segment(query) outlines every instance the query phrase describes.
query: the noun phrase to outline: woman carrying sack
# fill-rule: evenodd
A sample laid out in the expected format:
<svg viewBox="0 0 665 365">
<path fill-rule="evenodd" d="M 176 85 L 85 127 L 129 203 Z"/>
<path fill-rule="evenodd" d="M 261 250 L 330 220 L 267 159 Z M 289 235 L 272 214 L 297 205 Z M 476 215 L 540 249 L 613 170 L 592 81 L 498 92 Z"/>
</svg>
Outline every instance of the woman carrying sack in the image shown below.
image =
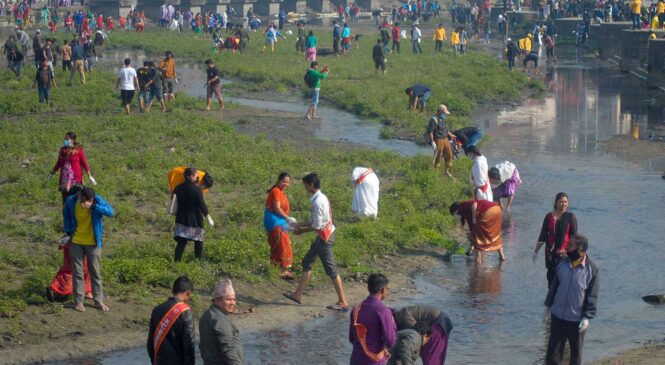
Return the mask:
<svg viewBox="0 0 665 365">
<path fill-rule="evenodd" d="M 203 197 L 203 191 L 197 184 L 197 169 L 192 166 L 184 170 L 184 182 L 175 187 L 173 194 L 176 200 L 177 208 L 174 233 L 174 239 L 177 243 L 175 250 L 175 263 L 180 261 L 188 241 L 194 241 L 195 245 L 195 255 L 197 259 L 202 260 L 204 231 L 203 224 L 203 217 L 206 217 L 210 226 L 214 226 L 214 222 L 210 216 Z"/>
</svg>

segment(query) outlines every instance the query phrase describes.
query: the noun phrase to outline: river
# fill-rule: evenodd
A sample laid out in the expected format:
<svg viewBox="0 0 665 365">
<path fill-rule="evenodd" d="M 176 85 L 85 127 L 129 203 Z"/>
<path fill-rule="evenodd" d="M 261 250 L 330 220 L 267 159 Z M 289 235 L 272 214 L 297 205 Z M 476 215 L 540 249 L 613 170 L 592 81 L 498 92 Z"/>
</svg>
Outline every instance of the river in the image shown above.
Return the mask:
<svg viewBox="0 0 665 365">
<path fill-rule="evenodd" d="M 665 335 L 665 311 L 642 302 L 641 295 L 665 292 L 663 272 L 665 225 L 665 188 L 655 169 L 662 173 L 665 166 L 659 161 L 637 165 L 624 162 L 602 151 L 597 143 L 618 135 L 629 134 L 635 126 L 643 137 L 651 132 L 661 138 L 665 119 L 665 98 L 661 92 L 648 91 L 641 81 L 604 65 L 570 62 L 549 70 L 546 77 L 547 91 L 542 98 L 526 100 L 515 107 L 501 107 L 477 116 L 476 122 L 492 139 L 482 147 L 491 165 L 507 160 L 516 163 L 524 182 L 515 199 L 512 217 L 505 223 L 503 235 L 508 260 L 501 265 L 493 253 L 480 266 L 457 256 L 414 278 L 419 292 L 414 296 L 402 296 L 396 290 L 386 304 L 396 307 L 417 304 L 431 304 L 447 311 L 455 325 L 449 345 L 448 364 L 539 364 L 543 362 L 548 335 L 545 307 L 546 282 L 542 253 L 535 264 L 531 257 L 544 215 L 551 209 L 555 194 L 562 190 L 570 196 L 570 209 L 578 216 L 579 230 L 590 238 L 590 256 L 600 268 L 600 294 L 597 317 L 593 319 L 585 340 L 585 361 L 597 359 Z M 248 364 L 347 364 L 351 349 L 348 343 L 348 315 L 332 313 L 323 318 L 265 332 L 244 331 L 242 335 Z M 322 120 L 317 136 L 324 139 L 357 143 L 371 147 L 394 150 L 405 155 L 429 153 L 428 149 L 410 142 L 378 139 L 380 126 L 323 104 L 320 113 Z M 102 364 L 109 365 L 149 363 L 143 347 L 132 350 L 112 353 L 95 358 L 53 363 L 58 364 Z M 280 102 L 232 99 L 236 103 L 260 108 L 305 113 L 306 104 L 297 95 Z M 189 86 L 202 84 L 203 70 L 180 67 L 179 74 L 194 77 Z M 190 87 L 198 97 L 204 90 L 200 87 Z"/>
</svg>

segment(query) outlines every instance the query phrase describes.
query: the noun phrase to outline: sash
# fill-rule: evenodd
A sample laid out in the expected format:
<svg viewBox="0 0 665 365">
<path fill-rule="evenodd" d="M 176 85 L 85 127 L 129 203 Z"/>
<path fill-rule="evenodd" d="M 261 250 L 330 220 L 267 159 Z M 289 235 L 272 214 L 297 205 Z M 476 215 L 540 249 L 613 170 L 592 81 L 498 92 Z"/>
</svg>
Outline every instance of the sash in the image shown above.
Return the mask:
<svg viewBox="0 0 665 365">
<path fill-rule="evenodd" d="M 178 302 L 172 307 L 160 321 L 156 328 L 153 336 L 154 356 L 154 364 L 156 364 L 159 350 L 163 342 L 171 328 L 180 315 L 186 311 L 191 309 L 186 303 Z"/>
<path fill-rule="evenodd" d="M 480 190 L 484 193 L 487 192 L 487 191 L 489 187 L 489 180 L 488 176 L 486 176 L 486 180 L 485 184 L 481 187 L 480 186 Z"/>
<path fill-rule="evenodd" d="M 321 229 L 317 229 L 316 231 L 320 238 L 327 242 L 329 241 L 331 236 L 332 236 L 334 226 L 333 223 L 333 219 L 330 201 L 328 199 L 329 211 L 329 221 L 325 227 Z"/>
<path fill-rule="evenodd" d="M 357 322 L 359 313 L 362 307 L 362 303 L 355 307 L 352 312 L 353 320 L 353 325 L 355 329 L 358 340 L 365 355 L 370 359 L 375 362 L 383 360 L 389 352 L 385 347 L 378 354 L 372 352 L 367 348 L 366 341 L 366 336 L 368 331 L 365 326 Z"/>
<path fill-rule="evenodd" d="M 366 177 L 370 175 L 374 171 L 370 168 L 368 168 L 365 172 L 361 174 L 355 182 L 355 187 L 356 187 L 362 183 Z"/>
</svg>

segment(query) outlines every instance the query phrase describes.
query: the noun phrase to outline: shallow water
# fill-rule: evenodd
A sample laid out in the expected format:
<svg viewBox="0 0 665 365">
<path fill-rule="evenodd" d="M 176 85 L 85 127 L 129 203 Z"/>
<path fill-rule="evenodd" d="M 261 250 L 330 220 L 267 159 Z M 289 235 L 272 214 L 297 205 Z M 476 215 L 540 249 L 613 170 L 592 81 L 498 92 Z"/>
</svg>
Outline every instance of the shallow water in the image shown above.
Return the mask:
<svg viewBox="0 0 665 365">
<path fill-rule="evenodd" d="M 555 193 L 565 190 L 570 196 L 572 211 L 578 216 L 579 230 L 590 238 L 590 256 L 600 268 L 601 286 L 597 319 L 592 320 L 585 342 L 585 360 L 597 359 L 648 340 L 665 338 L 665 313 L 662 308 L 646 304 L 640 298 L 644 294 L 665 292 L 663 273 L 665 223 L 665 188 L 661 179 L 650 167 L 627 164 L 598 150 L 598 142 L 619 134 L 629 134 L 635 125 L 643 136 L 651 130 L 661 131 L 665 122 L 663 93 L 646 90 L 643 84 L 631 76 L 617 74 L 616 70 L 565 64 L 547 76 L 548 90 L 544 98 L 526 101 L 515 108 L 499 108 L 477 118 L 478 124 L 492 139 L 483 149 L 492 165 L 508 159 L 517 165 L 524 182 L 516 198 L 511 219 L 506 222 L 503 234 L 508 261 L 499 266 L 496 254 L 488 255 L 480 266 L 458 255 L 414 279 L 420 294 L 402 298 L 396 289 L 387 303 L 395 307 L 417 304 L 431 304 L 447 310 L 455 325 L 449 345 L 448 364 L 542 364 L 547 340 L 547 320 L 542 302 L 547 291 L 542 253 L 535 264 L 530 259 L 544 215 L 550 210 Z M 244 332 L 242 336 L 249 364 L 347 364 L 351 348 L 348 342 L 348 316 L 334 313 L 320 319 L 267 332 Z M 374 147 L 394 150 L 403 154 L 429 153 L 428 149 L 406 141 L 379 140 L 379 124 L 364 122 L 351 114 L 322 106 L 319 138 L 365 144 Z M 148 362 L 145 349 L 139 348 L 90 359 L 64 362 L 58 364 L 131 364 Z M 295 96 L 283 102 L 274 102 L 234 99 L 235 103 L 273 110 L 305 113 L 308 103 Z"/>
</svg>

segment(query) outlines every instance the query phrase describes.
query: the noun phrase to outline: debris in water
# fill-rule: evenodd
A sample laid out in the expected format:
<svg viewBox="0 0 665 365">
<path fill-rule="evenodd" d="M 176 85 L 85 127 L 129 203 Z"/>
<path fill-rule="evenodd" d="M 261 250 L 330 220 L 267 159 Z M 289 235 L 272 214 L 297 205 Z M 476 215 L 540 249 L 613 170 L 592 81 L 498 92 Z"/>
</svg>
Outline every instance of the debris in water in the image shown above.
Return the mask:
<svg viewBox="0 0 665 365">
<path fill-rule="evenodd" d="M 660 294 L 662 295 L 651 295 L 643 296 L 642 299 L 646 302 L 652 304 L 664 304 L 665 302 L 665 294 Z"/>
</svg>

